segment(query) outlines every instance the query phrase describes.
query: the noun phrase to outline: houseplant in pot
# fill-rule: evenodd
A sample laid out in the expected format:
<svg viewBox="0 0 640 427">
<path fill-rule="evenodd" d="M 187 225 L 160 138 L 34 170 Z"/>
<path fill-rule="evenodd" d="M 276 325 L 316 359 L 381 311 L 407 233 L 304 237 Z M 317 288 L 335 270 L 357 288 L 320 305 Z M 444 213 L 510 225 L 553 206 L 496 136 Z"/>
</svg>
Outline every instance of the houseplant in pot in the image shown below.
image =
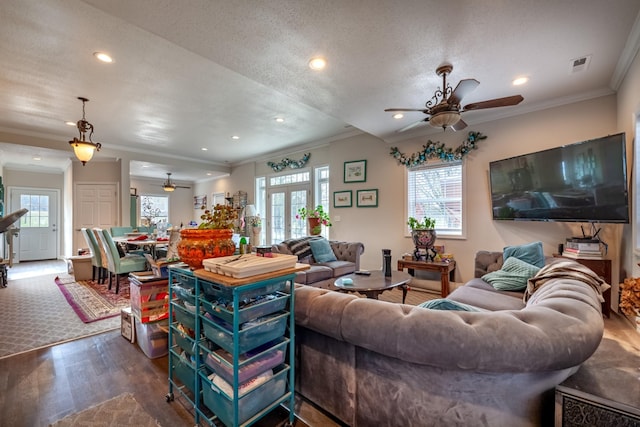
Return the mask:
<svg viewBox="0 0 640 427">
<path fill-rule="evenodd" d="M 296 216 L 297 219 L 307 219 L 309 226 L 309 231 L 310 235 L 319 235 L 322 230 L 322 225 L 329 227 L 332 225 L 328 213 L 324 211 L 323 206 L 318 204 L 315 209 L 309 210 L 304 207 L 298 209 L 298 213 Z"/>
<path fill-rule="evenodd" d="M 414 217 L 409 217 L 407 224 L 411 229 L 411 234 L 414 245 L 417 248 L 431 249 L 435 242 L 436 238 L 435 223 L 435 219 L 425 217 L 420 221 Z"/>
<path fill-rule="evenodd" d="M 197 228 L 180 230 L 181 239 L 178 245 L 178 253 L 181 260 L 187 264 L 193 269 L 203 268 L 202 260 L 206 259 L 231 255 L 235 252 L 236 246 L 232 239 L 234 228 L 234 222 L 238 217 L 238 212 L 230 206 L 225 206 L 218 204 L 211 210 L 206 209 L 201 216 L 202 222 Z"/>
</svg>

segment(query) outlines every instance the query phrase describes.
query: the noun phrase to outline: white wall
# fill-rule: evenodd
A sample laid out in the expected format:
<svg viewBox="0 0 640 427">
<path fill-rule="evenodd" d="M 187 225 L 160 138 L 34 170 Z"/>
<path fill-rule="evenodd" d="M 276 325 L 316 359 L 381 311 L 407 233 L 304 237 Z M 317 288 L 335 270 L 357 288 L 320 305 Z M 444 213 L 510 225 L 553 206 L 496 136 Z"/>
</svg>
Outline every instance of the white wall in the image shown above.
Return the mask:
<svg viewBox="0 0 640 427">
<path fill-rule="evenodd" d="M 172 192 L 165 192 L 161 186 L 166 179 L 132 178 L 130 180 L 131 188 L 135 188 L 138 195 L 169 196 L 169 222 L 174 226 L 179 226 L 182 222 L 185 226 L 192 219 L 193 207 L 193 198 L 194 192 L 192 184 L 175 181 L 176 185 L 192 187 L 189 189 L 177 188 Z M 138 224 L 130 224 L 129 216 L 127 211 L 126 222 L 123 221 L 123 225 L 130 225 L 134 226 Z M 126 194 L 131 194 L 128 190 Z"/>
</svg>

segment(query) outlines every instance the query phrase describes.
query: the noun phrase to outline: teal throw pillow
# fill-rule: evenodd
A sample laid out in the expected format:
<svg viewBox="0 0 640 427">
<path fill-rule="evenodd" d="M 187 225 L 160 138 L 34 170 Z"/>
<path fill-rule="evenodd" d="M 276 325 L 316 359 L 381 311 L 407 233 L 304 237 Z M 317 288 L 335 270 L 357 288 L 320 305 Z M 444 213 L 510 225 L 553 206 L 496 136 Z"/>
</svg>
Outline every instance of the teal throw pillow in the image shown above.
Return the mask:
<svg viewBox="0 0 640 427">
<path fill-rule="evenodd" d="M 508 246 L 503 249 L 503 258 L 505 262 L 510 257 L 515 257 L 529 264 L 542 268 L 545 264 L 542 242 L 538 241 L 527 244 L 515 246 Z"/>
<path fill-rule="evenodd" d="M 541 268 L 525 262 L 515 257 L 508 257 L 504 263 L 502 269 L 483 275 L 482 279 L 492 285 L 495 289 L 505 291 L 522 291 L 526 289 L 528 279 L 536 275 Z"/>
<path fill-rule="evenodd" d="M 337 259 L 333 251 L 329 242 L 325 239 L 315 239 L 309 241 L 314 258 L 317 263 L 322 263 L 326 262 L 337 261 Z"/>
<path fill-rule="evenodd" d="M 467 311 L 485 311 L 481 309 L 467 304 L 454 301 L 449 299 L 444 298 L 440 298 L 427 301 L 416 306 L 420 307 L 435 310 L 444 310 Z"/>
</svg>

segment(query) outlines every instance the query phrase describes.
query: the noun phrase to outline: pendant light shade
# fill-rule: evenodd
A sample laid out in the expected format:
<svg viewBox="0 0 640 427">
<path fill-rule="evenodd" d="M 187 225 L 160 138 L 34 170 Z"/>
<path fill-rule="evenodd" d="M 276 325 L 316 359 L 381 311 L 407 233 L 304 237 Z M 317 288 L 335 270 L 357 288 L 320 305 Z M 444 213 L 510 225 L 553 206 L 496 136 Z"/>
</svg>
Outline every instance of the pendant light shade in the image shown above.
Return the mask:
<svg viewBox="0 0 640 427">
<path fill-rule="evenodd" d="M 82 119 L 77 122 L 77 126 L 80 138 L 74 138 L 69 143 L 73 148 L 77 158 L 82 162 L 83 166 L 92 159 L 95 151 L 99 151 L 101 147 L 101 143 L 95 143 L 91 140 L 93 132 L 93 125 L 85 119 L 85 103 L 89 101 L 87 98 L 81 97 L 77 98 L 83 102 L 83 110 Z M 89 133 L 89 141 L 86 140 L 86 134 Z"/>
</svg>

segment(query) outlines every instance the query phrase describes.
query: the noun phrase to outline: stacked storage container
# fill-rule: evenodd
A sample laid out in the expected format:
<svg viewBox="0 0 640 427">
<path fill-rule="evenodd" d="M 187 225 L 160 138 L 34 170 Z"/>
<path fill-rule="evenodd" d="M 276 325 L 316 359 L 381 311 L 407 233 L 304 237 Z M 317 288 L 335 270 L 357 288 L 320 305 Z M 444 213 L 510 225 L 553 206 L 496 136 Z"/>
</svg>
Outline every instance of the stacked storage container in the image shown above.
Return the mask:
<svg viewBox="0 0 640 427">
<path fill-rule="evenodd" d="M 177 388 L 192 404 L 196 410 L 196 424 L 202 416 L 213 426 L 216 419 L 228 426 L 236 426 L 255 421 L 282 403 L 288 403 L 293 421 L 293 367 L 285 363 L 287 356 L 293 361 L 293 313 L 288 305 L 292 300 L 292 294 L 282 292 L 295 278 L 294 274 L 279 275 L 275 271 L 270 278 L 237 286 L 224 285 L 225 281 L 233 280 L 208 272 L 205 280 L 196 272 L 170 267 L 170 282 L 176 297 L 169 306 L 175 317 L 170 329 L 173 345 L 170 351 L 169 393 L 168 400 L 173 399 L 173 387 Z M 194 338 L 184 335 L 184 325 L 193 329 Z M 184 366 L 185 359 L 191 361 L 190 365 Z M 189 305 L 193 306 L 193 312 L 188 310 Z"/>
<path fill-rule="evenodd" d="M 165 356 L 168 351 L 168 303 L 169 299 L 168 280 L 156 278 L 142 274 L 131 273 L 129 277 L 130 289 L 131 310 L 134 318 L 136 340 L 139 346 L 146 356 L 152 359 Z"/>
</svg>

